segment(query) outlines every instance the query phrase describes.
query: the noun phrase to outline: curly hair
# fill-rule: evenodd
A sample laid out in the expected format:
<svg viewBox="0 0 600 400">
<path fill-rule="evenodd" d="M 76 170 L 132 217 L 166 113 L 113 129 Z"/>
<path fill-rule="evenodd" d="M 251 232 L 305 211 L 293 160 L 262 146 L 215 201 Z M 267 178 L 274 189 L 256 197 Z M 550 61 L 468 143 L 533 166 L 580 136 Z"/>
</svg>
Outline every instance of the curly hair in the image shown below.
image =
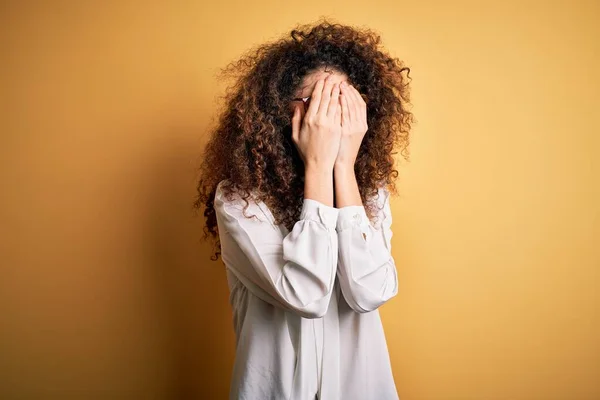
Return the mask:
<svg viewBox="0 0 600 400">
<path fill-rule="evenodd" d="M 223 180 L 222 190 L 228 198 L 234 192 L 244 200 L 247 208 L 249 198 L 262 201 L 269 207 L 278 224 L 284 224 L 290 231 L 301 213 L 304 188 L 304 165 L 291 137 L 291 116 L 288 105 L 306 74 L 324 67 L 344 73 L 367 102 L 367 129 L 354 165 L 362 200 L 369 218 L 375 215 L 374 205 L 367 201 L 375 196 L 379 187 L 384 186 L 393 193 L 397 193 L 393 183 L 399 173 L 394 168 L 394 156 L 396 148 L 408 160 L 409 133 L 414 115 L 407 109 L 410 104 L 409 95 L 410 69 L 401 61 L 381 49 L 381 37 L 369 28 L 357 28 L 321 19 L 314 24 L 298 25 L 284 38 L 255 47 L 221 70 L 221 77 L 233 78 L 234 83 L 227 88 L 222 109 L 204 150 L 197 186 L 197 196 L 192 206 L 198 210 L 204 207 L 204 240 L 210 235 L 215 239 L 213 260 L 217 261 L 221 249 L 214 205 L 214 199 L 218 183 Z"/>
</svg>

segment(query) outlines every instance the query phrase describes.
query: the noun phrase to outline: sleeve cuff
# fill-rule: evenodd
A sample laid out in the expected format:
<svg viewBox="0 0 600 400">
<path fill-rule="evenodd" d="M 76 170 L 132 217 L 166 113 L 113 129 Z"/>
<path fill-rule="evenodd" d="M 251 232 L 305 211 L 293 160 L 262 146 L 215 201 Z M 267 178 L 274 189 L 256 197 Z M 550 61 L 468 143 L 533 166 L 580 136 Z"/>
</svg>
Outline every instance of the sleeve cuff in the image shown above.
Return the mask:
<svg viewBox="0 0 600 400">
<path fill-rule="evenodd" d="M 370 222 L 365 210 L 364 206 L 360 205 L 353 205 L 351 206 L 346 206 L 339 209 L 339 214 L 337 220 L 336 228 L 339 231 L 350 228 L 355 226 L 363 228 L 370 224 Z"/>
<path fill-rule="evenodd" d="M 300 216 L 300 220 L 311 220 L 323 223 L 327 228 L 332 230 L 336 228 L 337 221 L 338 219 L 339 209 L 332 207 L 313 199 L 304 198 L 303 207 Z"/>
</svg>

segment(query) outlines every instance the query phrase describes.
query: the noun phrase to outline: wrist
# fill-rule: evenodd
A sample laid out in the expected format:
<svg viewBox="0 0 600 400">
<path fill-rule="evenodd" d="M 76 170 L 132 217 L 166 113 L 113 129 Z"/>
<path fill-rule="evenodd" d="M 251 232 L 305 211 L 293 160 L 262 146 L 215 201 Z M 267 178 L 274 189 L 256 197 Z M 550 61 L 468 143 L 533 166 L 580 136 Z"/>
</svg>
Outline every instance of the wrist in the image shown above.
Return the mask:
<svg viewBox="0 0 600 400">
<path fill-rule="evenodd" d="M 322 165 L 315 165 L 312 164 L 306 165 L 305 170 L 304 193 L 305 198 L 316 200 L 328 206 L 332 207 L 334 206 L 333 201 L 334 193 L 332 169 Z"/>
<path fill-rule="evenodd" d="M 325 164 L 326 163 L 319 163 L 311 162 L 305 164 L 305 174 L 308 175 L 308 174 L 313 175 L 324 175 L 331 176 L 331 175 L 333 171 L 333 166 Z"/>
<path fill-rule="evenodd" d="M 354 163 L 344 162 L 336 162 L 334 166 L 334 174 L 337 175 L 346 175 L 350 174 L 351 175 L 355 174 Z"/>
</svg>

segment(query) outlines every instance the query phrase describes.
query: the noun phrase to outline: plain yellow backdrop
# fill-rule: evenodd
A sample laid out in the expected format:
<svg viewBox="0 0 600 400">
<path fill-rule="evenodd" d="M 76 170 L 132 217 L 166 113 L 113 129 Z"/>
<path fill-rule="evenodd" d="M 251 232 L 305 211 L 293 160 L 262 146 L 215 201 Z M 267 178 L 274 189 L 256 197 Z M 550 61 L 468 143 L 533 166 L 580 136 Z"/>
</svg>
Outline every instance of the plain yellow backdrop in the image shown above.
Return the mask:
<svg viewBox="0 0 600 400">
<path fill-rule="evenodd" d="M 409 163 L 398 160 L 400 196 L 393 198 L 393 251 L 399 271 L 400 293 L 381 309 L 397 386 L 402 400 L 600 399 L 600 195 L 599 138 L 600 4 L 595 1 L 312 1 L 293 2 L 107 1 L 31 1 L 4 1 L 0 7 L 1 85 L 0 159 L 2 186 L 0 258 L 0 397 L 26 399 L 226 399 L 233 358 L 233 330 L 223 265 L 209 260 L 211 246 L 201 241 L 202 220 L 191 212 L 199 156 L 226 83 L 216 81 L 217 70 L 252 46 L 285 34 L 298 23 L 309 23 L 324 15 L 338 22 L 374 28 L 381 34 L 386 48 L 412 68 L 414 126 Z"/>
</svg>

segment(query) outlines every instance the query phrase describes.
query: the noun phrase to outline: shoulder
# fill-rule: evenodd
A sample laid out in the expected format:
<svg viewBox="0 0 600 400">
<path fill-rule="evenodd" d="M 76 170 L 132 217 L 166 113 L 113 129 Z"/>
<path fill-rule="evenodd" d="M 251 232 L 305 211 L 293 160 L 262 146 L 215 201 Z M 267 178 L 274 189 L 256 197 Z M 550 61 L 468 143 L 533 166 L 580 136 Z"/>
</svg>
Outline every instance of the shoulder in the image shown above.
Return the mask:
<svg viewBox="0 0 600 400">
<path fill-rule="evenodd" d="M 231 184 L 231 180 L 225 179 L 218 183 L 215 191 L 214 206 L 217 211 L 239 219 L 251 218 L 255 217 L 261 221 L 269 221 L 268 214 L 265 210 L 266 206 L 261 200 L 257 199 L 255 193 L 251 191 L 244 195 L 236 190 Z"/>
<path fill-rule="evenodd" d="M 375 195 L 369 199 L 369 202 L 371 202 L 375 204 L 377 208 L 381 209 L 382 208 L 390 201 L 390 192 L 387 186 L 388 185 L 382 185 L 378 186 L 377 191 Z"/>
<path fill-rule="evenodd" d="M 215 203 L 224 204 L 231 206 L 241 204 L 246 204 L 245 197 L 249 203 L 255 202 L 254 201 L 251 196 L 244 196 L 234 187 L 229 179 L 224 179 L 219 182 L 216 187 L 215 196 Z"/>
<path fill-rule="evenodd" d="M 255 203 L 251 196 L 245 196 L 237 190 L 229 179 L 224 179 L 218 183 L 215 192 L 215 206 L 235 207 L 242 206 L 246 206 L 246 204 L 250 204 Z"/>
<path fill-rule="evenodd" d="M 373 213 L 371 222 L 376 228 L 380 228 L 383 223 L 390 223 L 392 217 L 391 213 L 390 202 L 390 191 L 386 185 L 379 185 L 376 194 L 369 198 L 368 202 L 370 206 Z"/>
</svg>

